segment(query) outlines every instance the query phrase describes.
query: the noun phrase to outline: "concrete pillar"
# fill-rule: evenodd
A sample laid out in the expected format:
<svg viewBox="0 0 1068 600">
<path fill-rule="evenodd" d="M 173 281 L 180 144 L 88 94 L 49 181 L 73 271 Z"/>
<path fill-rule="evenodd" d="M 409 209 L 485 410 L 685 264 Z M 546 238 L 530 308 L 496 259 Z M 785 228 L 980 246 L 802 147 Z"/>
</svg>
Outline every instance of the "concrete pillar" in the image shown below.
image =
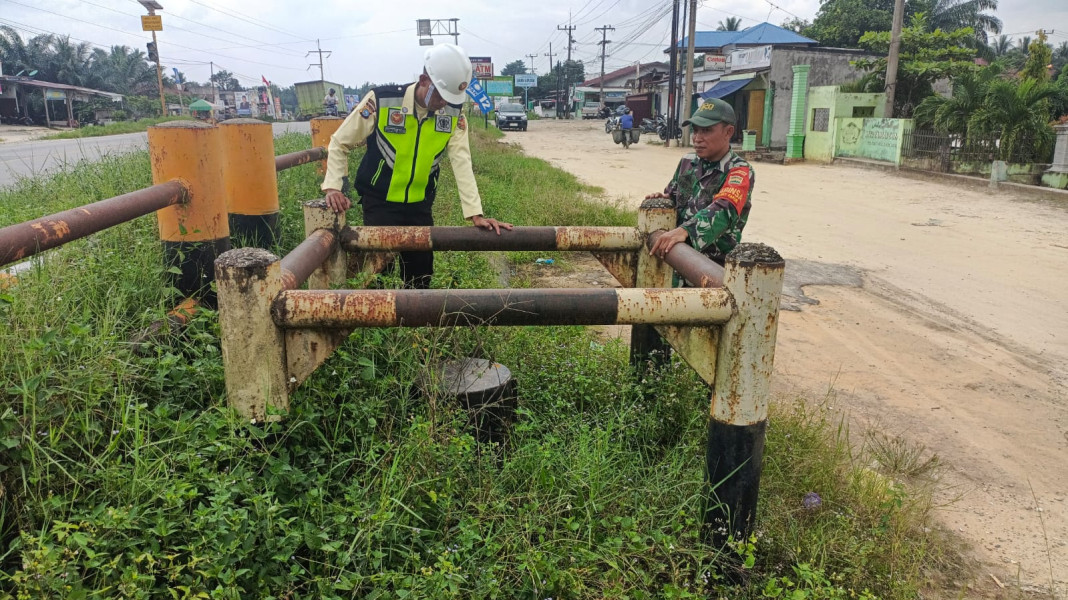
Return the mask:
<svg viewBox="0 0 1068 600">
<path fill-rule="evenodd" d="M 272 124 L 254 119 L 229 119 L 219 125 L 222 140 L 225 165 L 224 177 L 230 232 L 239 245 L 270 248 L 277 242 L 279 231 L 279 203 Z"/>
<path fill-rule="evenodd" d="M 784 271 L 784 261 L 775 250 L 762 244 L 743 243 L 734 249 L 726 258 L 724 285 L 736 302 L 737 312 L 720 330 L 708 433 L 706 461 L 707 502 L 704 515 L 705 537 L 720 546 L 730 538 L 745 540 L 755 525 L 757 504 L 768 409 L 768 396 L 773 365 L 779 307 Z"/>
<path fill-rule="evenodd" d="M 347 257 L 345 252 L 337 241 L 333 252 L 315 272 L 308 278 L 308 289 L 329 289 L 343 286 L 346 280 Z M 334 213 L 327 205 L 325 199 L 318 199 L 304 203 L 305 236 L 310 236 L 316 229 L 328 229 L 338 234 L 346 225 L 346 213 Z"/>
<path fill-rule="evenodd" d="M 271 316 L 271 305 L 283 288 L 279 259 L 268 251 L 254 248 L 244 248 L 225 252 L 215 262 L 215 273 L 218 289 L 218 316 L 228 404 L 243 417 L 258 422 L 281 419 L 280 413 L 288 412 L 289 383 L 286 362 L 284 331 L 276 325 Z"/>
<path fill-rule="evenodd" d="M 177 178 L 188 189 L 188 202 L 158 210 L 157 216 L 165 263 L 168 268 L 177 267 L 180 273 L 173 275 L 173 284 L 183 295 L 200 299 L 208 306 L 215 307 L 215 294 L 209 289 L 214 274 L 213 261 L 231 247 L 223 181 L 223 160 L 218 127 L 196 121 L 172 121 L 149 127 L 147 133 L 153 183 L 160 184 Z"/>
<path fill-rule="evenodd" d="M 653 325 L 632 325 L 630 359 L 631 366 L 641 370 L 651 363 L 657 365 L 666 363 L 670 348 Z M 676 227 L 676 211 L 670 199 L 648 199 L 643 201 L 639 210 L 638 229 L 644 241 L 654 231 L 670 231 Z M 670 288 L 673 284 L 673 269 L 665 262 L 649 253 L 644 243 L 642 248 L 638 250 L 638 259 L 636 288 Z"/>
<path fill-rule="evenodd" d="M 1042 184 L 1046 186 L 1058 189 L 1068 189 L 1068 124 L 1060 124 L 1055 126 L 1056 136 L 1055 149 L 1053 163 L 1049 169 L 1042 176 Z"/>
<path fill-rule="evenodd" d="M 794 75 L 792 89 L 789 133 L 787 137 L 787 146 L 786 159 L 803 159 L 803 146 L 805 126 L 807 94 L 808 90 L 808 75 L 811 65 L 793 65 Z"/>
</svg>

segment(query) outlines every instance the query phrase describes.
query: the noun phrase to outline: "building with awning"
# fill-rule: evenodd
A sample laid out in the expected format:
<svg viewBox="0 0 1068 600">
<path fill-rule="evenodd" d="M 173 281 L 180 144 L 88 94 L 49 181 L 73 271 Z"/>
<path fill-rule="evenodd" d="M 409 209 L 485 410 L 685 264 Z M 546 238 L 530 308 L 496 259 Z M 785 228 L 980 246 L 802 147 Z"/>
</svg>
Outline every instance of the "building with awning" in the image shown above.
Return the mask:
<svg viewBox="0 0 1068 600">
<path fill-rule="evenodd" d="M 625 103 L 631 105 L 630 97 L 654 90 L 658 82 L 666 78 L 668 70 L 667 62 L 637 63 L 605 74 L 603 78 L 599 76 L 589 79 L 575 86 L 572 92 L 575 110 L 579 110 L 587 102 L 593 102 L 613 108 Z M 635 120 L 650 116 L 641 106 L 635 106 Z"/>
<path fill-rule="evenodd" d="M 786 148 L 794 65 L 810 65 L 808 76 L 810 86 L 838 85 L 859 79 L 863 75 L 850 62 L 873 54 L 859 50 L 819 47 L 816 41 L 769 23 L 762 23 L 741 31 L 707 31 L 694 33 L 695 54 L 704 54 L 703 67 L 695 68 L 691 93 L 679 95 L 691 101 L 691 111 L 706 99 L 721 98 L 732 105 L 737 116 L 736 137 L 739 142 L 744 130 L 754 131 L 758 145 L 769 148 Z M 659 84 L 662 106 L 667 106 L 668 81 Z M 681 56 L 685 56 L 688 40 L 685 36 L 677 45 Z M 680 90 L 684 82 L 684 73 L 679 73 Z"/>
<path fill-rule="evenodd" d="M 73 101 L 87 101 L 93 96 L 109 98 L 114 102 L 122 103 L 124 95 L 89 88 L 58 83 L 42 81 L 22 76 L 0 76 L 0 115 L 8 119 L 29 118 L 28 100 L 31 94 L 40 93 L 44 103 L 47 119 L 50 125 L 54 124 L 73 127 L 77 125 L 73 113 Z M 66 118 L 56 118 L 61 114 Z"/>
</svg>

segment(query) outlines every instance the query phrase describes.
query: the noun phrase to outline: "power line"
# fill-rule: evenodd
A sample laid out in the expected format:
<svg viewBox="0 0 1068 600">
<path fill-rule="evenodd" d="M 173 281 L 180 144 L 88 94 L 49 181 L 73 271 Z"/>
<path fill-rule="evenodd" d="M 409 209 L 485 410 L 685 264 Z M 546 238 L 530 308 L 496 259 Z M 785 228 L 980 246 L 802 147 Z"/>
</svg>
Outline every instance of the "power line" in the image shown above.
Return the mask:
<svg viewBox="0 0 1068 600">
<path fill-rule="evenodd" d="M 189 0 L 190 2 L 218 12 L 225 15 L 232 17 L 259 27 L 288 35 L 306 42 L 311 40 L 306 39 L 302 36 L 297 35 L 278 28 L 257 19 L 252 19 L 236 13 L 232 13 L 210 5 L 198 0 Z"/>
</svg>

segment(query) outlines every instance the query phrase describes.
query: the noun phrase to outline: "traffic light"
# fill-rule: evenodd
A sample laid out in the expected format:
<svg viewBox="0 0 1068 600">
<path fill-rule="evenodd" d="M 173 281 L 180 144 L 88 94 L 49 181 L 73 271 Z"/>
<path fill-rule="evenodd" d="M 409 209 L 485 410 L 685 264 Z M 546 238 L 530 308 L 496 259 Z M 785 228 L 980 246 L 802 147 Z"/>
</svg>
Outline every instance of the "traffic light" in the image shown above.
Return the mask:
<svg viewBox="0 0 1068 600">
<path fill-rule="evenodd" d="M 155 42 L 148 42 L 147 45 L 148 55 L 148 59 L 153 62 L 159 62 L 159 55 L 158 57 L 157 47 Z"/>
</svg>

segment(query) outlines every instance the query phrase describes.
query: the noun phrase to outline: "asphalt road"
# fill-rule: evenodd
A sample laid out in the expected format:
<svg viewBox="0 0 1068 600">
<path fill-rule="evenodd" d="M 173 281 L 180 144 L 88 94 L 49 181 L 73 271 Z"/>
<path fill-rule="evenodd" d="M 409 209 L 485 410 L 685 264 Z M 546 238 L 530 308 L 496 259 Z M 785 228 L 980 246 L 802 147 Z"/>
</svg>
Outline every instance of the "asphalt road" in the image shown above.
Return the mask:
<svg viewBox="0 0 1068 600">
<path fill-rule="evenodd" d="M 111 136 L 62 140 L 41 140 L 0 144 L 0 187 L 9 186 L 22 177 L 33 177 L 85 160 L 98 160 L 104 156 L 117 155 L 147 149 L 147 133 L 134 133 Z M 291 132 L 310 133 L 310 127 L 308 122 L 273 123 L 274 132 L 276 136 Z"/>
</svg>

